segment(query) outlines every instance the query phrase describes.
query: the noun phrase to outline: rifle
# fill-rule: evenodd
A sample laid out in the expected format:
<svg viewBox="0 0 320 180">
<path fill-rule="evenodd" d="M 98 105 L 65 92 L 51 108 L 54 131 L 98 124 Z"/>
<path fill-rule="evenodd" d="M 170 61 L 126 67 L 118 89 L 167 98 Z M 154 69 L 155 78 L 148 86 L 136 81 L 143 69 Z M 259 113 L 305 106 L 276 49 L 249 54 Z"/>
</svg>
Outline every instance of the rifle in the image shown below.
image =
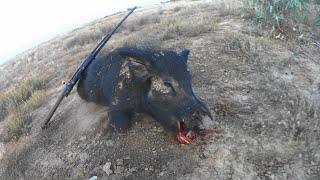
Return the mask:
<svg viewBox="0 0 320 180">
<path fill-rule="evenodd" d="M 43 129 L 45 129 L 51 118 L 55 112 L 59 105 L 63 99 L 63 98 L 68 96 L 76 83 L 77 83 L 79 79 L 81 74 L 92 61 L 93 60 L 94 60 L 96 56 L 113 34 L 121 25 L 127 18 L 137 7 L 133 7 L 127 15 L 119 22 L 115 28 L 104 37 L 94 49 L 85 59 L 80 65 L 76 71 L 72 76 L 70 80 L 66 83 L 64 83 L 65 87 L 58 99 L 55 103 L 53 107 L 50 111 L 46 118 L 41 127 Z"/>
</svg>

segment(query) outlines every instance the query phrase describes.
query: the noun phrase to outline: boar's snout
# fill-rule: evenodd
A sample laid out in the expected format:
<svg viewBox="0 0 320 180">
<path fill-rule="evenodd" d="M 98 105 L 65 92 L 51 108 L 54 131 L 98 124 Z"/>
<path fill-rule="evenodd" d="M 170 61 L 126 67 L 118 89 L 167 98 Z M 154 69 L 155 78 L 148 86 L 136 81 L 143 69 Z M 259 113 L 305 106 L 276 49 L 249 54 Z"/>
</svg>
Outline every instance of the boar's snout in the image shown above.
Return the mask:
<svg viewBox="0 0 320 180">
<path fill-rule="evenodd" d="M 178 113 L 178 117 L 181 121 L 180 124 L 183 124 L 185 133 L 192 131 L 200 135 L 202 131 L 209 128 L 212 124 L 213 118 L 209 110 L 208 109 L 202 102 L 195 98 L 195 101 L 191 101 L 187 104 L 179 109 Z"/>
</svg>

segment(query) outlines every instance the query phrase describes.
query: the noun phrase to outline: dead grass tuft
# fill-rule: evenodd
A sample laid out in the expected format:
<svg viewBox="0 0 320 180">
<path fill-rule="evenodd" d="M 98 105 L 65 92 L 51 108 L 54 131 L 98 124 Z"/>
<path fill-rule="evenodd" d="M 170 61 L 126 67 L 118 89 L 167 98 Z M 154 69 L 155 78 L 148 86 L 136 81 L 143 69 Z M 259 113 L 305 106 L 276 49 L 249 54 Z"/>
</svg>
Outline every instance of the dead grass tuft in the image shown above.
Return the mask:
<svg viewBox="0 0 320 180">
<path fill-rule="evenodd" d="M 27 77 L 22 79 L 20 83 L 13 92 L 8 94 L 8 97 L 10 101 L 16 105 L 18 105 L 25 101 L 32 95 L 33 91 L 38 90 L 44 87 L 46 80 L 45 78 L 40 76 L 35 75 L 33 76 Z"/>
<path fill-rule="evenodd" d="M 214 31 L 218 26 L 217 20 L 213 19 L 206 19 L 199 21 L 195 22 L 178 20 L 173 23 L 170 23 L 165 30 L 160 36 L 161 41 L 162 40 L 166 40 L 174 38 L 175 36 L 179 36 L 192 37 L 200 35 L 204 33 L 207 33 L 211 31 Z"/>
<path fill-rule="evenodd" d="M 30 98 L 23 104 L 21 108 L 22 110 L 22 111 L 26 112 L 30 112 L 38 108 L 44 103 L 46 98 L 45 99 L 45 94 L 43 90 L 38 90 L 34 92 L 33 92 Z"/>
<path fill-rule="evenodd" d="M 177 6 L 173 8 L 174 13 L 175 12 L 179 12 L 182 8 L 181 6 Z"/>
<path fill-rule="evenodd" d="M 136 23 L 137 25 L 142 26 L 149 23 L 149 18 L 145 16 L 141 17 L 136 21 Z"/>
<path fill-rule="evenodd" d="M 32 120 L 32 112 L 39 107 L 44 103 L 46 98 L 45 93 L 42 89 L 46 83 L 46 79 L 36 75 L 31 76 L 22 79 L 17 87 L 12 92 L 4 93 L 0 96 L 0 108 L 1 120 L 4 120 L 7 116 L 8 122 L 7 121 L 8 127 L 9 140 L 13 138 L 19 138 L 21 134 L 28 131 L 27 127 Z"/>
<path fill-rule="evenodd" d="M 241 7 L 235 2 L 220 2 L 222 3 L 218 4 L 217 5 L 219 12 L 219 15 L 223 17 L 231 15 L 240 15 L 239 7 Z"/>
<path fill-rule="evenodd" d="M 6 98 L 4 93 L 0 93 L 0 123 L 3 119 L 4 120 L 8 113 L 7 111 L 8 103 L 8 99 Z"/>
</svg>

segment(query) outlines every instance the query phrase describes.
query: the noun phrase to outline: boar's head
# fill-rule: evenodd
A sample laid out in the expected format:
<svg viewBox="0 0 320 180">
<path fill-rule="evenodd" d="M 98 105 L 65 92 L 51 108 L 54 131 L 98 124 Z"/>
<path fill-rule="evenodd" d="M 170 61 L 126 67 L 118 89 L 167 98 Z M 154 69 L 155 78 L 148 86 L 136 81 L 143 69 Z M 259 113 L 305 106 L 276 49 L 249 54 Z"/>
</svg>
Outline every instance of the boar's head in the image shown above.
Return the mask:
<svg viewBox="0 0 320 180">
<path fill-rule="evenodd" d="M 145 112 L 152 115 L 164 128 L 174 133 L 178 133 L 181 129 L 180 125 L 184 126 L 183 130 L 187 133 L 192 131 L 199 134 L 204 128 L 205 121 L 211 121 L 212 117 L 206 105 L 197 98 L 192 90 L 191 77 L 187 64 L 189 50 L 184 50 L 178 54 L 173 51 L 140 50 L 132 48 L 125 48 L 120 50 L 120 54 L 129 57 L 135 64 L 135 74 L 142 82 L 147 84 L 145 89 L 141 96 L 141 103 Z"/>
</svg>

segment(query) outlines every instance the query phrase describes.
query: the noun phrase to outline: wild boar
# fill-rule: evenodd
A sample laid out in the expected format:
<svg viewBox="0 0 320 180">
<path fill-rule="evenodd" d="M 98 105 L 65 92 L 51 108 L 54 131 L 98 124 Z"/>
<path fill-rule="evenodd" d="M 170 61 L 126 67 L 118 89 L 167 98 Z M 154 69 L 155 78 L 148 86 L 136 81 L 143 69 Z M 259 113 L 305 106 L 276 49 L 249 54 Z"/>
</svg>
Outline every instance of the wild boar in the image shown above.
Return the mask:
<svg viewBox="0 0 320 180">
<path fill-rule="evenodd" d="M 193 91 L 191 81 L 191 76 L 187 64 L 188 56 L 190 51 L 186 49 L 179 53 L 169 50 L 160 50 L 129 48 L 120 48 L 106 55 L 96 58 L 87 68 L 82 74 L 79 82 L 77 86 L 77 91 L 81 98 L 87 101 L 107 106 L 110 112 L 110 127 L 121 132 L 126 131 L 131 125 L 131 118 L 134 113 L 146 113 L 150 115 L 167 130 L 173 133 L 179 133 L 182 129 L 181 125 L 185 134 L 192 132 L 199 133 L 203 130 L 203 119 L 212 119 L 211 114 L 205 104 L 196 97 Z"/>
</svg>

